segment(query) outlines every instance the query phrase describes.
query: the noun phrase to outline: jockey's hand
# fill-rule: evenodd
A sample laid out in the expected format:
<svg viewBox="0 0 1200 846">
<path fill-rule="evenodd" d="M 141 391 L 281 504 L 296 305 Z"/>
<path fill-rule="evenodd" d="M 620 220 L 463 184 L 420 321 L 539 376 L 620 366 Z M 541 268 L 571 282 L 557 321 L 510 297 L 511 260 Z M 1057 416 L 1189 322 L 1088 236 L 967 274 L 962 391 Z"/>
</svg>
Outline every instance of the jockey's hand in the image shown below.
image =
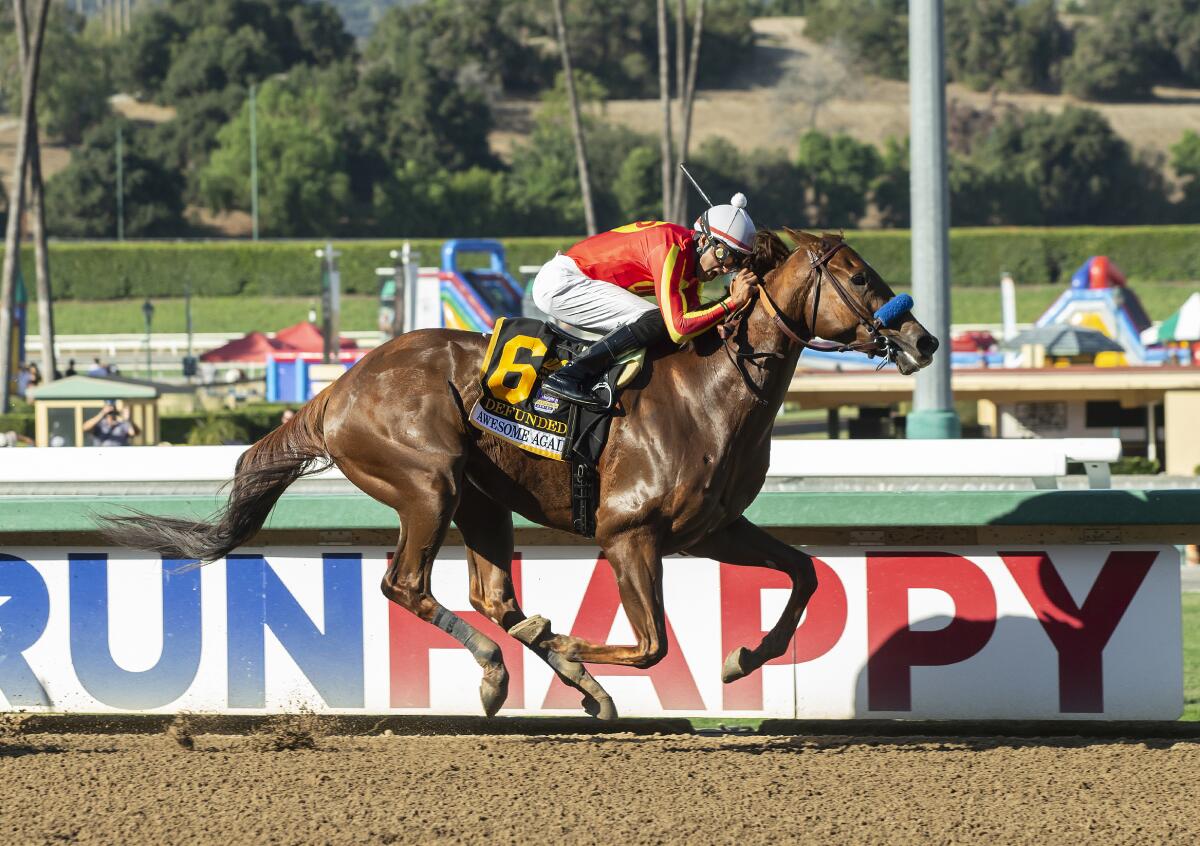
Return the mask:
<svg viewBox="0 0 1200 846">
<path fill-rule="evenodd" d="M 753 295 L 759 283 L 757 275 L 750 268 L 742 268 L 734 277 L 730 285 L 730 299 L 740 305 L 749 301 Z"/>
</svg>

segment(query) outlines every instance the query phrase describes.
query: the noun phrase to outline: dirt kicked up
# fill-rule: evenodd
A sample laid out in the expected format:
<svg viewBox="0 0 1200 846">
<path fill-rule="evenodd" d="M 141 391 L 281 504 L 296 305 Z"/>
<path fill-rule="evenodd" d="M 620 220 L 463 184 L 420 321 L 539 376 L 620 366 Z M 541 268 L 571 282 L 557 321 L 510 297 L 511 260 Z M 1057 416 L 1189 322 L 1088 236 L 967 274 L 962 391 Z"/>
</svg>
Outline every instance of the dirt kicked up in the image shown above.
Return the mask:
<svg viewBox="0 0 1200 846">
<path fill-rule="evenodd" d="M 321 736 L 294 725 L 242 736 L 193 733 L 185 724 L 154 735 L 8 733 L 0 738 L 0 841 L 8 843 L 286 844 L 509 843 L 748 843 L 799 841 L 815 843 L 1120 843 L 1195 842 L 1200 834 L 1200 744 L 1192 740 L 837 737 L 617 735 L 497 736 Z"/>
</svg>

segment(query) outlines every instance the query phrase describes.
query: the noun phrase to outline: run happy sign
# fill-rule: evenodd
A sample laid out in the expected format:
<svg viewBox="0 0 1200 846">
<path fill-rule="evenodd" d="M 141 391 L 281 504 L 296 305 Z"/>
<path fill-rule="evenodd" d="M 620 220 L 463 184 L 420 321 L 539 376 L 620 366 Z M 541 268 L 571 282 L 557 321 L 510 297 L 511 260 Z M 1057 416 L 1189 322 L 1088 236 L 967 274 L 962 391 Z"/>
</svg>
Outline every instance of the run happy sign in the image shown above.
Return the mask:
<svg viewBox="0 0 1200 846">
<path fill-rule="evenodd" d="M 695 716 L 1175 719 L 1183 706 L 1178 561 L 1174 547 L 1088 547 L 916 550 L 813 549 L 820 585 L 787 655 L 733 685 L 720 684 L 721 660 L 735 646 L 754 646 L 777 618 L 787 596 L 786 578 L 768 571 L 682 557 L 665 560 L 663 589 L 671 650 L 661 663 L 647 670 L 590 665 L 624 716 Z M 480 714 L 478 665 L 456 641 L 385 600 L 378 590 L 388 549 L 251 549 L 197 570 L 179 571 L 180 562 L 134 557 L 122 550 L 9 549 L 0 554 L 0 703 L 14 709 L 90 712 L 264 712 L 308 708 L 320 712 Z M 513 573 L 523 609 L 549 617 L 556 631 L 613 643 L 633 642 L 608 563 L 583 547 L 519 549 Z M 464 551 L 447 547 L 434 570 L 434 595 L 501 646 L 512 679 L 505 714 L 581 714 L 578 694 L 562 685 L 542 662 L 469 607 Z"/>
</svg>

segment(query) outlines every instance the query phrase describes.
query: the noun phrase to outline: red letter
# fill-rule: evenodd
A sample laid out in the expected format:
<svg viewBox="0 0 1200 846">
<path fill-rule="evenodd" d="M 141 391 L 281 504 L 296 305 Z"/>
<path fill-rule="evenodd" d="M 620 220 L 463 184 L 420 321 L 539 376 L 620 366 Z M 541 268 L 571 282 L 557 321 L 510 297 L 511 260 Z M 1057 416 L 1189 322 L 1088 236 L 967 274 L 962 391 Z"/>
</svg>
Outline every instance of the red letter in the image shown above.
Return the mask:
<svg viewBox="0 0 1200 846">
<path fill-rule="evenodd" d="M 425 708 L 430 706 L 430 679 L 429 652 L 434 649 L 465 648 L 456 639 L 393 602 L 389 602 L 390 682 L 390 706 L 396 708 Z M 523 646 L 479 612 L 455 610 L 454 613 L 500 646 L 505 664 L 510 675 L 509 694 L 505 708 L 524 708 Z M 521 600 L 521 573 L 520 552 L 514 555 L 511 571 L 516 599 Z"/>
<path fill-rule="evenodd" d="M 650 678 L 663 708 L 667 710 L 703 710 L 705 706 L 683 655 L 669 619 L 664 613 L 668 650 L 665 657 L 655 666 L 645 670 L 618 665 L 588 664 L 589 671 L 599 678 L 615 676 L 645 676 Z M 606 643 L 620 605 L 620 600 L 616 582 L 606 559 L 600 557 L 596 564 L 570 634 L 595 643 Z M 578 707 L 580 695 L 555 676 L 543 704 L 546 709 L 566 709 Z"/>
<path fill-rule="evenodd" d="M 921 553 L 869 553 L 867 563 L 868 612 L 868 706 L 870 710 L 911 711 L 911 666 L 941 666 L 961 662 L 974 655 L 987 643 L 995 626 L 996 605 L 994 592 L 987 576 L 975 564 L 960 556 L 937 552 Z M 913 631 L 909 629 L 908 591 L 914 588 L 938 589 L 950 595 L 955 605 L 955 616 L 949 625 L 937 631 Z"/>
<path fill-rule="evenodd" d="M 1098 713 L 1103 711 L 1103 650 L 1157 556 L 1154 551 L 1113 551 L 1107 558 L 1081 608 L 1077 607 L 1053 564 L 1045 553 L 1011 552 L 1000 555 L 1058 652 L 1059 660 L 1060 712 Z"/>
<path fill-rule="evenodd" d="M 761 630 L 761 594 L 764 589 L 781 588 L 791 591 L 791 579 L 777 571 L 720 563 L 720 582 L 722 637 L 722 657 L 739 646 L 755 647 L 767 633 Z M 841 638 L 847 620 L 847 599 L 844 586 L 835 571 L 819 559 L 813 558 L 819 586 L 808 604 L 806 616 L 797 628 L 788 653 L 766 663 L 771 664 L 798 664 L 813 660 L 827 653 Z M 763 706 L 763 685 L 761 673 L 755 672 L 739 680 L 723 686 L 723 705 L 726 709 L 761 710 Z"/>
</svg>

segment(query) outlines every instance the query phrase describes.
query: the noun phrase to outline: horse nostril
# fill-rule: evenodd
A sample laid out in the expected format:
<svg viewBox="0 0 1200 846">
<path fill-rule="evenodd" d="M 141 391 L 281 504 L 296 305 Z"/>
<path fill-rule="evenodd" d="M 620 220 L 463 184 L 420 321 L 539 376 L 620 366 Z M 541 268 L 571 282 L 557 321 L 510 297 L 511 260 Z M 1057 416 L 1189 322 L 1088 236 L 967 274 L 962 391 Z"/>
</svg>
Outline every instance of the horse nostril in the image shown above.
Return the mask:
<svg viewBox="0 0 1200 846">
<path fill-rule="evenodd" d="M 939 347 L 939 343 L 937 339 L 930 334 L 925 334 L 916 341 L 916 348 L 919 354 L 925 358 L 931 358 Z"/>
</svg>

